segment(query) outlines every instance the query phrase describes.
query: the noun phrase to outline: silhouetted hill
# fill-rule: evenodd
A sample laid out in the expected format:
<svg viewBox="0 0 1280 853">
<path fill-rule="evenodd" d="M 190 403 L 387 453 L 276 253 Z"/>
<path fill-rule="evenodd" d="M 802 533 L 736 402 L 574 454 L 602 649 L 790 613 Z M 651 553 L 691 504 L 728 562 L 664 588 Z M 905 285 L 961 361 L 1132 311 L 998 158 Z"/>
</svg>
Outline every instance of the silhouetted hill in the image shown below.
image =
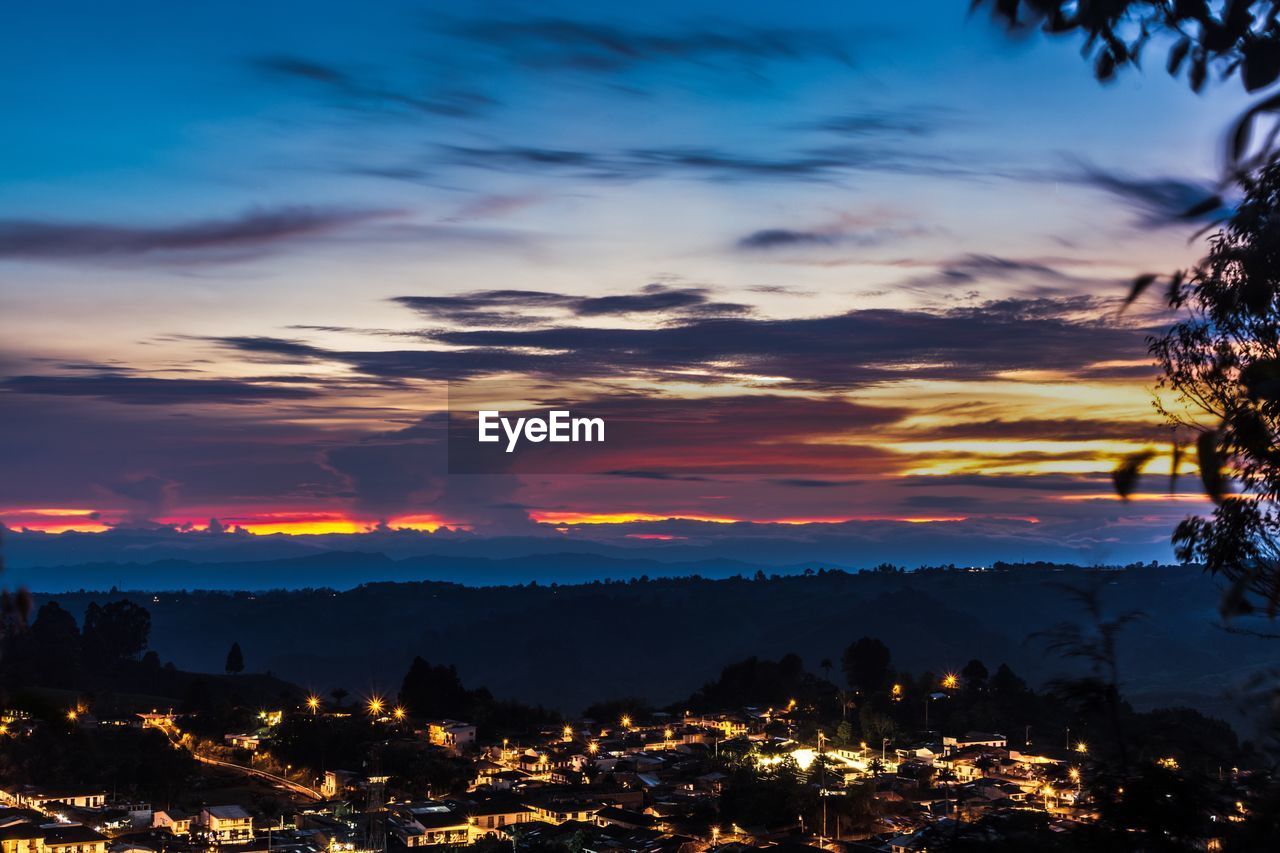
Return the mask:
<svg viewBox="0 0 1280 853">
<path fill-rule="evenodd" d="M 1222 716 L 1234 716 L 1222 690 L 1274 660 L 1274 643 L 1224 631 L 1218 624 L 1216 583 L 1194 567 L 1134 567 L 1112 571 L 1029 565 L 1000 571 L 836 572 L 754 579 L 670 578 L 628 582 L 476 587 L 443 582 L 369 583 L 347 591 L 320 589 L 250 593 L 179 592 L 119 594 L 146 605 L 152 616 L 151 646 L 184 669 L 218 671 L 231 641 L 240 641 L 250 670 L 269 671 L 312 690 L 394 691 L 413 657 L 457 665 L 468 686 L 487 685 L 495 694 L 575 712 L 593 701 L 632 694 L 663 704 L 691 693 L 731 661 L 797 652 L 812 669 L 862 635 L 878 636 L 891 648 L 896 666 L 913 671 L 956 669 L 975 656 L 993 667 L 1005 661 L 1032 683 L 1041 683 L 1066 668 L 1027 637 L 1063 620 L 1084 620 L 1060 584 L 1104 584 L 1106 605 L 1117 610 L 1142 609 L 1148 617 L 1125 632 L 1121 647 L 1127 695 L 1139 706 L 1182 702 Z M 511 572 L 539 573 L 542 563 L 526 560 L 476 564 L 495 578 Z M 559 572 L 600 570 L 600 558 L 555 557 Z M 102 594 L 52 595 L 75 613 Z M 429 560 L 392 564 L 425 575 L 434 563 Z M 644 561 L 611 563 L 617 572 L 645 569 Z M 326 569 L 323 560 L 307 572 L 318 581 Z M 160 576 L 175 578 L 172 564 Z"/>
<path fill-rule="evenodd" d="M 253 590 L 326 587 L 345 590 L 369 582 L 406 581 L 441 581 L 483 586 L 539 582 L 580 583 L 600 579 L 621 579 L 701 575 L 715 579 L 754 573 L 762 568 L 783 573 L 799 573 L 806 567 L 794 565 L 776 567 L 726 559 L 667 562 L 651 558 L 609 556 L 590 552 L 556 552 L 499 559 L 450 555 L 428 555 L 395 560 L 381 553 L 351 552 L 325 552 L 317 554 L 282 559 L 227 562 L 203 562 L 169 559 L 152 562 L 110 562 L 14 569 L 5 575 L 8 583 L 27 587 L 38 592 L 55 592 L 70 589 L 98 589 L 121 588 L 155 590 Z"/>
</svg>

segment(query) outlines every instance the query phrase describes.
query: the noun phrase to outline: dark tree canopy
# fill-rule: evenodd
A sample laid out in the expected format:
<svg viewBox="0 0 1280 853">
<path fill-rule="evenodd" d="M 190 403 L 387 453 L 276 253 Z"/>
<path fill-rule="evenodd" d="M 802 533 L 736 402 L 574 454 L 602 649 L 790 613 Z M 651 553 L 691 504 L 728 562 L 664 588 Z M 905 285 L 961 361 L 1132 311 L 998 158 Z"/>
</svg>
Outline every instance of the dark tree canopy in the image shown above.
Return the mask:
<svg viewBox="0 0 1280 853">
<path fill-rule="evenodd" d="M 243 672 L 245 668 L 245 664 L 243 654 L 240 646 L 238 642 L 233 642 L 227 654 L 225 665 L 225 670 L 227 674 L 237 674 Z"/>
<path fill-rule="evenodd" d="M 111 663 L 135 658 L 146 648 L 150 632 L 150 615 L 146 609 L 128 600 L 119 600 L 103 605 L 91 603 L 86 610 L 83 627 L 83 640 L 86 654 L 91 655 L 100 662 Z"/>
<path fill-rule="evenodd" d="M 889 649 L 877 638 L 863 637 L 846 649 L 842 657 L 842 667 L 850 687 L 864 693 L 868 693 L 886 688 L 891 678 Z"/>
<path fill-rule="evenodd" d="M 1200 562 L 1234 582 L 1223 608 L 1227 615 L 1249 611 L 1260 604 L 1273 617 L 1280 606 L 1280 514 L 1280 453 L 1275 445 L 1280 428 L 1280 166 L 1272 165 L 1241 180 L 1246 196 L 1220 233 L 1212 238 L 1209 253 L 1188 275 L 1176 274 L 1170 284 L 1168 302 L 1180 314 L 1177 322 L 1150 346 L 1164 373 L 1162 381 L 1191 412 L 1167 411 L 1173 425 L 1198 432 L 1197 450 L 1205 489 L 1218 505 L 1210 518 L 1190 518 L 1178 527 L 1174 539 L 1181 559 Z M 1249 499 L 1227 495 L 1227 470 Z"/>
<path fill-rule="evenodd" d="M 986 666 L 979 659 L 971 659 L 959 673 L 966 689 L 975 690 L 981 690 L 985 688 L 987 683 L 989 674 Z"/>
</svg>

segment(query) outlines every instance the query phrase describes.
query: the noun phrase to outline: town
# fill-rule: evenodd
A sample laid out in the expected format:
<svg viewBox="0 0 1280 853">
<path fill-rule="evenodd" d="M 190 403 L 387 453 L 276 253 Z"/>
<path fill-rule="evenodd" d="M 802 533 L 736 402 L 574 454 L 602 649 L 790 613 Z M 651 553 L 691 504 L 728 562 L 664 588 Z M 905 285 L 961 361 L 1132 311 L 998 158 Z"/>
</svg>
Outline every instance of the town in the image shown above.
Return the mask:
<svg viewBox="0 0 1280 853">
<path fill-rule="evenodd" d="M 750 658 L 730 665 L 680 707 L 654 708 L 638 698 L 599 703 L 574 716 L 493 698 L 486 690 L 465 688 L 455 668 L 415 658 L 397 695 L 354 695 L 339 687 L 323 694 L 285 687 L 274 705 L 266 699 L 283 684 L 246 674 L 238 645 L 228 655 L 228 674 L 194 680 L 180 706 L 121 711 L 131 701 L 119 693 L 79 698 L 65 707 L 35 701 L 5 711 L 0 729 L 0 838 L 4 853 L 160 853 L 164 851 L 383 851 L 423 847 L 526 851 L 688 853 L 747 849 L 909 852 L 945 848 L 957 839 L 1022 840 L 1077 837 L 1084 848 L 1102 831 L 1169 833 L 1171 807 L 1190 849 L 1223 849 L 1224 837 L 1264 820 L 1275 789 L 1227 725 L 1186 709 L 1140 713 L 1122 706 L 1121 734 L 1106 715 L 1033 690 L 1005 665 L 992 672 L 978 659 L 958 670 L 914 676 L 893 670 L 889 648 L 877 638 L 863 637 L 812 674 L 794 654 L 775 661 Z M 116 660 L 119 674 L 156 664 Z M 978 721 L 1002 722 L 999 731 L 972 728 Z"/>
</svg>

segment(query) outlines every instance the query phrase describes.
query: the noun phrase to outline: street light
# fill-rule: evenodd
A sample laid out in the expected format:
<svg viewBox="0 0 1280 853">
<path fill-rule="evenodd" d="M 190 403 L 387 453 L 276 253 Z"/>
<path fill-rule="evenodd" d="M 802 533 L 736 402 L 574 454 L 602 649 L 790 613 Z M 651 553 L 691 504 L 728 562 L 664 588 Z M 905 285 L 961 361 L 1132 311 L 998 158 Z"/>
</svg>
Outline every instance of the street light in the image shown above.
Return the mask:
<svg viewBox="0 0 1280 853">
<path fill-rule="evenodd" d="M 593 740 L 589 743 L 587 748 L 589 753 L 593 755 L 598 754 L 600 747 L 598 742 Z"/>
<path fill-rule="evenodd" d="M 397 706 L 393 711 L 393 715 L 397 721 L 403 721 L 407 715 L 406 709 L 401 706 Z"/>
<path fill-rule="evenodd" d="M 1083 741 L 1078 741 L 1075 747 L 1075 752 L 1082 754 L 1088 754 L 1088 748 L 1087 743 Z"/>
<path fill-rule="evenodd" d="M 943 688 L 948 689 L 954 689 L 958 683 L 958 676 L 954 673 L 949 672 L 943 677 L 942 684 Z"/>
<path fill-rule="evenodd" d="M 368 700 L 367 707 L 370 715 L 375 716 L 381 714 L 385 707 L 385 703 L 383 699 L 375 695 Z"/>
<path fill-rule="evenodd" d="M 310 695 L 306 701 L 307 706 L 314 716 L 317 713 L 320 706 L 320 700 L 318 696 L 314 695 Z"/>
<path fill-rule="evenodd" d="M 623 714 L 620 720 L 621 727 L 625 729 L 630 729 L 632 725 L 632 719 L 629 714 Z"/>
</svg>

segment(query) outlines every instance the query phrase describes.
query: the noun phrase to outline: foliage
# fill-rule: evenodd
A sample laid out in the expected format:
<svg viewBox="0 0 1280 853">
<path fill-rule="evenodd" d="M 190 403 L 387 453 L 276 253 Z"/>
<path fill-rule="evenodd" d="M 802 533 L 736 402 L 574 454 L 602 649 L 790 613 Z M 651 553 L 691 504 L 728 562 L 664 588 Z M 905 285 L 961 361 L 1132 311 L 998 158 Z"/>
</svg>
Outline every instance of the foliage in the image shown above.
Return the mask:
<svg viewBox="0 0 1280 853">
<path fill-rule="evenodd" d="M 119 661 L 136 658 L 146 647 L 150 631 L 150 615 L 144 607 L 126 599 L 121 599 L 102 605 L 92 602 L 86 610 L 82 630 L 85 652 L 97 665 L 111 665 Z"/>
<path fill-rule="evenodd" d="M 234 642 L 228 652 L 225 664 L 225 672 L 230 675 L 240 673 L 244 671 L 245 665 L 243 653 L 238 642 Z"/>
<path fill-rule="evenodd" d="M 890 654 L 888 648 L 877 638 L 863 637 L 845 649 L 842 658 L 842 667 L 850 687 L 862 693 L 868 693 L 882 689 L 888 684 L 890 677 Z"/>
</svg>

